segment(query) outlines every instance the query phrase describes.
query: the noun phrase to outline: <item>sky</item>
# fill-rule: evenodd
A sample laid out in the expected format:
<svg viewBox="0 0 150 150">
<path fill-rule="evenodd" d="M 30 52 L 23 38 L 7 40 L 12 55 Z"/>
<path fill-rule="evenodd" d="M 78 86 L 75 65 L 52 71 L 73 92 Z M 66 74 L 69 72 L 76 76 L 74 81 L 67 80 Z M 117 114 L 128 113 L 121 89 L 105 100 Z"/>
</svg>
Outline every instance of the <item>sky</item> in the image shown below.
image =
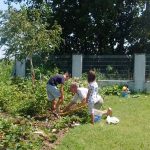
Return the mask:
<svg viewBox="0 0 150 150">
<path fill-rule="evenodd" d="M 8 9 L 7 4 L 4 3 L 4 0 L 0 0 L 0 10 L 2 10 L 3 11 Z M 3 52 L 4 54 L 3 49 L 5 47 L 1 47 L 3 48 L 0 48 L 0 58 L 3 58 L 4 57 Z M 19 4 L 12 3 L 12 6 L 16 8 L 19 8 Z"/>
</svg>

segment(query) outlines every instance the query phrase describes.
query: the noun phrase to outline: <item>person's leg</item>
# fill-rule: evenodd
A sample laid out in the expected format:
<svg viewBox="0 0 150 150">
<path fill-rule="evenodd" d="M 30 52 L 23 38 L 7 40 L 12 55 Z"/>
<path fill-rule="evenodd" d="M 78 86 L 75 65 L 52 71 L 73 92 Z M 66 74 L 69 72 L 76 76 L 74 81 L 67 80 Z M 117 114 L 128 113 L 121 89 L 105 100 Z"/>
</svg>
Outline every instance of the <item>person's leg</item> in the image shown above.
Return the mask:
<svg viewBox="0 0 150 150">
<path fill-rule="evenodd" d="M 52 112 L 56 111 L 57 100 L 54 99 L 52 102 Z"/>
<path fill-rule="evenodd" d="M 112 109 L 110 107 L 106 110 L 102 110 L 94 109 L 94 113 L 97 114 L 102 115 L 100 116 L 104 115 L 109 116 L 107 115 L 112 116 Z"/>
<path fill-rule="evenodd" d="M 88 108 L 90 115 L 91 119 L 91 123 L 94 124 L 94 102 L 90 102 L 92 103 L 88 103 Z"/>
<path fill-rule="evenodd" d="M 46 89 L 49 102 L 51 102 L 51 105 L 50 105 L 52 112 L 54 110 L 56 106 L 55 105 L 56 101 L 55 103 L 55 98 L 54 97 L 51 93 L 51 86 L 49 85 L 47 85 Z"/>
<path fill-rule="evenodd" d="M 107 110 L 106 116 L 107 115 L 108 116 L 112 116 L 112 108 L 109 107 Z"/>
<path fill-rule="evenodd" d="M 60 105 L 62 105 L 63 104 L 64 98 L 61 97 L 60 96 L 56 106 L 57 112 L 60 112 Z"/>
<path fill-rule="evenodd" d="M 110 107 L 106 110 L 101 111 L 102 115 L 111 116 L 112 116 L 112 109 Z"/>
<path fill-rule="evenodd" d="M 94 113 L 92 113 L 91 116 L 91 124 L 95 125 L 94 124 Z"/>
<path fill-rule="evenodd" d="M 53 97 L 53 102 L 52 107 L 54 108 L 51 108 L 55 111 L 59 112 L 59 108 L 60 102 L 61 102 L 63 101 L 59 99 L 62 99 L 60 97 L 60 93 L 59 89 L 55 86 L 51 86 L 50 84 L 50 92 Z"/>
<path fill-rule="evenodd" d="M 104 115 L 106 115 L 109 116 L 107 115 L 112 116 L 112 109 L 110 107 L 106 110 L 99 110 L 101 107 L 103 103 L 103 98 L 102 97 L 98 95 L 98 102 L 97 100 L 95 104 L 94 102 L 94 108 L 99 114 Z"/>
<path fill-rule="evenodd" d="M 60 97 L 60 93 L 56 86 L 53 86 L 48 84 L 47 87 L 47 92 L 48 98 L 51 102 L 52 100 L 52 103 L 51 108 L 53 112 L 55 112 L 57 108 L 58 103 L 57 105 L 58 101 L 57 99 Z"/>
</svg>

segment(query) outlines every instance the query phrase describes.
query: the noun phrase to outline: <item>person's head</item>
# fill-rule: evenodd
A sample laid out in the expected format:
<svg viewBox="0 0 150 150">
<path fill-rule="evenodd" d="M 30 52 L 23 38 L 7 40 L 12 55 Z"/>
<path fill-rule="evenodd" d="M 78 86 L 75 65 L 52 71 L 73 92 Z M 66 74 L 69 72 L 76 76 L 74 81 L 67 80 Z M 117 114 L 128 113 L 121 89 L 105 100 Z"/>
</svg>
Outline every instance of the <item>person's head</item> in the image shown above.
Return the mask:
<svg viewBox="0 0 150 150">
<path fill-rule="evenodd" d="M 65 72 L 63 76 L 64 76 L 65 81 L 66 81 L 71 77 L 69 73 L 67 72 Z"/>
<path fill-rule="evenodd" d="M 91 70 L 88 72 L 88 83 L 95 81 L 96 77 L 95 71 Z"/>
<path fill-rule="evenodd" d="M 73 93 L 77 93 L 78 85 L 77 83 L 72 83 L 70 86 L 70 91 Z"/>
<path fill-rule="evenodd" d="M 128 85 L 125 84 L 122 89 L 124 91 L 128 90 Z"/>
<path fill-rule="evenodd" d="M 127 89 L 127 87 L 125 86 L 123 86 L 122 91 L 126 91 Z"/>
</svg>

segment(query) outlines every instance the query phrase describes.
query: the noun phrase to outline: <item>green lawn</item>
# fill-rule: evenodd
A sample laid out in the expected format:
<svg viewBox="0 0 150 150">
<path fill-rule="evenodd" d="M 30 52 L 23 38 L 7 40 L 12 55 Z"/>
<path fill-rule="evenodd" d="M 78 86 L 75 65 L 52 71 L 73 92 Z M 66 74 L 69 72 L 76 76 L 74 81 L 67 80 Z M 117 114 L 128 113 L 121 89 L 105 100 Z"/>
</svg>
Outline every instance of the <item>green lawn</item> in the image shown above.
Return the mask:
<svg viewBox="0 0 150 150">
<path fill-rule="evenodd" d="M 113 111 L 113 116 L 117 116 L 120 120 L 119 124 L 115 125 L 109 125 L 105 123 L 105 119 L 103 119 L 100 123 L 96 123 L 93 127 L 91 124 L 81 125 L 70 130 L 66 135 L 61 142 L 61 144 L 57 146 L 57 150 L 149 150 L 150 148 L 150 95 L 141 95 L 137 98 L 132 98 L 132 96 L 129 98 L 123 98 L 115 96 L 109 96 L 105 98 L 105 102 L 104 107 L 107 108 L 108 106 L 112 107 Z"/>
</svg>

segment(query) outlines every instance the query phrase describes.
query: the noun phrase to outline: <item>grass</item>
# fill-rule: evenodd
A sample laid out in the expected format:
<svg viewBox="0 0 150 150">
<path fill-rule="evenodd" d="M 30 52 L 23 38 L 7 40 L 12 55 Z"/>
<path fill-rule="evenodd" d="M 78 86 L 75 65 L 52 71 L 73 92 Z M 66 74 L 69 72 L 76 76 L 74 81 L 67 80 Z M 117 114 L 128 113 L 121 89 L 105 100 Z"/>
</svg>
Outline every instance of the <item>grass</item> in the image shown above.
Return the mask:
<svg viewBox="0 0 150 150">
<path fill-rule="evenodd" d="M 100 123 L 96 123 L 93 127 L 91 124 L 81 125 L 75 128 L 70 130 L 66 135 L 59 146 L 57 146 L 56 150 L 112 150 L 148 150 L 150 146 L 149 138 L 150 136 L 150 122 L 149 124 L 150 116 L 150 103 L 149 98 L 150 100 L 150 95 L 145 95 L 141 94 L 138 98 L 133 98 L 132 96 L 129 98 L 123 98 L 115 96 L 109 96 L 105 98 L 105 107 L 111 106 L 113 110 L 113 116 L 115 116 L 120 119 L 120 120 L 119 124 L 115 125 L 109 125 L 105 123 L 105 119 L 103 119 Z"/>
</svg>

